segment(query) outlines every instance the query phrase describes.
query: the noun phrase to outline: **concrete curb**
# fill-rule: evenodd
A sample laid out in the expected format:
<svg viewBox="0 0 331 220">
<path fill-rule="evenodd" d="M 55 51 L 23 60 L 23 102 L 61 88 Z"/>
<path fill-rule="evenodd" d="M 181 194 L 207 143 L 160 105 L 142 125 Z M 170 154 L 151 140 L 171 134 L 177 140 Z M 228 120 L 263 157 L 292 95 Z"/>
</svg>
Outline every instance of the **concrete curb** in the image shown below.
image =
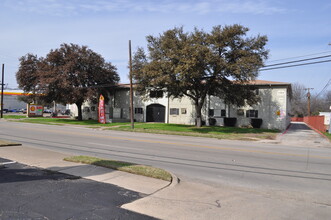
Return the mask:
<svg viewBox="0 0 331 220">
<path fill-rule="evenodd" d="M 172 187 L 176 186 L 179 182 L 180 184 L 180 179 L 175 175 L 173 173 L 169 172 L 171 174 L 172 178 L 171 183 L 167 186 Z"/>
<path fill-rule="evenodd" d="M 107 168 L 92 165 L 82 164 L 65 161 L 62 160 L 69 155 L 49 150 L 42 150 L 38 148 L 34 148 L 33 146 L 14 146 L 12 147 L 0 147 L 0 151 L 1 157 L 17 161 L 20 163 L 34 167 L 58 172 L 93 180 L 96 181 L 115 185 L 141 193 L 148 196 L 169 186 L 175 186 L 179 181 L 177 177 L 169 171 L 171 177 L 171 181 L 167 181 L 143 176 L 115 170 L 111 171 Z"/>
<path fill-rule="evenodd" d="M 22 144 L 16 143 L 12 143 L 14 144 L 10 144 L 0 145 L 0 147 L 4 147 L 17 146 L 22 146 Z"/>
<path fill-rule="evenodd" d="M 149 196 L 150 196 L 163 190 L 167 188 L 172 188 L 176 186 L 176 185 L 180 183 L 180 179 L 175 175 L 173 173 L 169 172 L 170 173 L 172 178 L 171 182 L 167 185 L 163 187 L 148 195 Z"/>
</svg>

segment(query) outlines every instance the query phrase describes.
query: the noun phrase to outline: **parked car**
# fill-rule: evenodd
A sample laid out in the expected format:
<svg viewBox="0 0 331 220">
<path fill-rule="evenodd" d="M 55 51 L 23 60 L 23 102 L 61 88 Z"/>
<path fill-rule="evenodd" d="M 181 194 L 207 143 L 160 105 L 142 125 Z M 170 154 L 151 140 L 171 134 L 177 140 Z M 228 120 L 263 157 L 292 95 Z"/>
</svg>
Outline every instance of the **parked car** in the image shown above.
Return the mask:
<svg viewBox="0 0 331 220">
<path fill-rule="evenodd" d="M 66 110 L 61 112 L 62 115 L 70 115 L 70 109 L 66 109 Z"/>
<path fill-rule="evenodd" d="M 9 109 L 8 113 L 9 112 L 18 112 L 18 110 L 16 109 Z"/>
<path fill-rule="evenodd" d="M 6 113 L 10 110 L 7 109 L 3 109 L 3 113 Z"/>
<path fill-rule="evenodd" d="M 48 109 L 44 109 L 44 113 L 52 113 L 52 110 Z"/>
<path fill-rule="evenodd" d="M 25 114 L 27 113 L 27 109 L 22 109 L 22 113 Z"/>
</svg>

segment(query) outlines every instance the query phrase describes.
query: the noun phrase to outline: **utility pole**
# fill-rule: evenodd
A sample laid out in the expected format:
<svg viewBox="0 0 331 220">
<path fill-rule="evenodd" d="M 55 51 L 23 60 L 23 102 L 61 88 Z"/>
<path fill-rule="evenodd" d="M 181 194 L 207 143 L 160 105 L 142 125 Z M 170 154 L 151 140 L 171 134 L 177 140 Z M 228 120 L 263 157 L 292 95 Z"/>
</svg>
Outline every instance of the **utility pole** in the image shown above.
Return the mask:
<svg viewBox="0 0 331 220">
<path fill-rule="evenodd" d="M 131 40 L 129 40 L 129 69 L 130 85 L 130 114 L 131 124 L 131 128 L 134 129 L 134 114 L 133 109 L 134 111 L 133 106 L 133 93 L 132 76 L 132 62 L 131 45 Z"/>
<path fill-rule="evenodd" d="M 307 106 L 308 116 L 311 116 L 311 109 L 310 108 L 311 104 L 310 99 L 311 97 L 310 90 L 313 90 L 315 88 L 307 88 L 304 90 L 308 90 L 307 95 L 308 103 L 307 101 Z"/>
<path fill-rule="evenodd" d="M 331 134 L 331 105 L 330 107 L 330 114 L 329 127 L 328 133 Z M 327 45 L 331 46 L 331 42 Z"/>
<path fill-rule="evenodd" d="M 4 88 L 4 64 L 2 64 L 2 73 L 1 88 L 1 109 L 0 118 L 3 118 L 3 108 L 4 104 L 3 104 Z"/>
</svg>

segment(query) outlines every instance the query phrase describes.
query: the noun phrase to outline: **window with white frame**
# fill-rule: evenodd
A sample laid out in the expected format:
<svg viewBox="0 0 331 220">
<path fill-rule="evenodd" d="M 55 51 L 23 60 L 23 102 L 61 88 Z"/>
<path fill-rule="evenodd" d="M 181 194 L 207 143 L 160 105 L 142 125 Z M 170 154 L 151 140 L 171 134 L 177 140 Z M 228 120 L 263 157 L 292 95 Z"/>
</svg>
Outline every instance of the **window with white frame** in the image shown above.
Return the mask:
<svg viewBox="0 0 331 220">
<path fill-rule="evenodd" d="M 170 108 L 170 115 L 179 115 L 179 108 Z"/>
<path fill-rule="evenodd" d="M 247 110 L 246 113 L 246 117 L 251 118 L 258 118 L 258 110 Z"/>
</svg>

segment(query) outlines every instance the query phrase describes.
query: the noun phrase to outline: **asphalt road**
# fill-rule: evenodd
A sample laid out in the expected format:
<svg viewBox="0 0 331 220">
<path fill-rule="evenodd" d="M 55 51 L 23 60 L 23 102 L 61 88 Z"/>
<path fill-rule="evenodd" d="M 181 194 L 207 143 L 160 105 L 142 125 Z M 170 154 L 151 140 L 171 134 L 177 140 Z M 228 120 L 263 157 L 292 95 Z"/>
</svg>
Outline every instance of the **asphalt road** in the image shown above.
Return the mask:
<svg viewBox="0 0 331 220">
<path fill-rule="evenodd" d="M 28 145 L 78 155 L 88 155 L 112 159 L 121 160 L 145 164 L 163 168 L 173 172 L 183 180 L 202 182 L 217 186 L 221 184 L 232 185 L 253 189 L 287 192 L 294 192 L 301 195 L 305 194 L 331 202 L 331 149 L 306 146 L 290 146 L 252 142 L 232 141 L 202 138 L 148 134 L 125 132 L 107 131 L 67 126 L 54 126 L 0 121 L 0 139 L 15 141 Z"/>
<path fill-rule="evenodd" d="M 12 163 L 4 158 L 0 158 L 0 163 L 8 163 L 0 168 L 0 219 L 155 219 L 148 216 L 129 211 L 119 208 L 121 205 L 141 198 L 138 193 L 108 184 L 93 181 L 72 176 L 60 173 L 43 170 L 17 163 Z"/>
</svg>

